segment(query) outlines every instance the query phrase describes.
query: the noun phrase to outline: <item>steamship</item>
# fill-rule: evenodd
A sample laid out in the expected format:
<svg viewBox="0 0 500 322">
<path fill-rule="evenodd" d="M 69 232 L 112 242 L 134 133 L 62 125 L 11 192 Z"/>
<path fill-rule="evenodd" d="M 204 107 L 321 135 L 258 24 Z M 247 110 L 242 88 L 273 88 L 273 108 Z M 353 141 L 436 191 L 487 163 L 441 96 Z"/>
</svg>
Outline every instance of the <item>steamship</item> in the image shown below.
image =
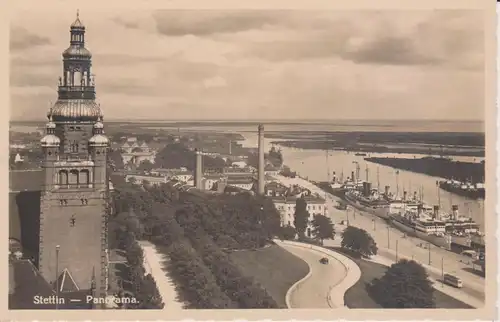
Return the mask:
<svg viewBox="0 0 500 322">
<path fill-rule="evenodd" d="M 457 246 L 462 249 L 477 248 L 484 248 L 484 235 L 479 230 L 479 225 L 470 218 L 458 215 L 458 205 L 452 205 L 452 214 L 444 214 L 439 212 L 439 206 L 435 205 L 431 212 L 429 207 L 421 204 L 417 206 L 417 210 L 413 209 L 405 209 L 403 212 L 390 214 L 390 221 L 395 227 L 411 236 L 417 237 L 438 247 L 449 248 L 453 245 Z"/>
<path fill-rule="evenodd" d="M 355 184 L 353 188 L 345 190 L 344 196 L 345 200 L 354 207 L 362 211 L 365 211 L 384 219 L 388 219 L 389 212 L 390 206 L 390 201 L 382 197 L 376 189 L 371 189 L 371 182 L 361 182 L 362 186 L 360 187 Z"/>
<path fill-rule="evenodd" d="M 465 197 L 473 199 L 485 199 L 485 190 L 484 183 L 477 183 L 473 184 L 469 182 L 462 182 L 454 180 L 448 180 L 444 181 L 439 181 L 438 184 L 440 188 L 446 191 Z"/>
</svg>

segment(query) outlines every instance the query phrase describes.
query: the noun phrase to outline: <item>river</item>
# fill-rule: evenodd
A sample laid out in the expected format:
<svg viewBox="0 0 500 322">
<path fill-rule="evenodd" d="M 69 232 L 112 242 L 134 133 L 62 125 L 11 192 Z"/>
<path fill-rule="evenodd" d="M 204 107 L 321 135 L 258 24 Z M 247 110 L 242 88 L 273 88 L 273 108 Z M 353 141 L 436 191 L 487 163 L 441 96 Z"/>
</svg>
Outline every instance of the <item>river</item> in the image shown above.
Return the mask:
<svg viewBox="0 0 500 322">
<path fill-rule="evenodd" d="M 465 198 L 442 190 L 438 193 L 436 182 L 442 178 L 400 170 L 398 177 L 394 168 L 364 161 L 364 157 L 342 151 L 331 151 L 327 154 L 325 150 L 307 149 L 309 150 L 281 147 L 285 164 L 302 176 L 315 181 L 331 180 L 334 170 L 339 178 L 343 171 L 344 179 L 350 176 L 352 171 L 356 172 L 356 161 L 359 165 L 359 176 L 360 180 L 366 180 L 366 171 L 368 167 L 368 181 L 372 182 L 373 187 L 377 188 L 378 182 L 382 191 L 385 185 L 389 185 L 394 194 L 398 189 L 400 196 L 405 189 L 411 196 L 416 191 L 422 190 L 424 201 L 430 205 L 437 205 L 440 198 L 441 210 L 450 211 L 452 203 L 458 205 L 460 214 L 471 217 L 479 224 L 481 231 L 484 231 L 484 202 Z M 257 133 L 240 132 L 246 139 L 240 143 L 246 147 L 257 147 Z M 271 139 L 266 139 L 264 148 L 267 152 L 271 147 Z M 457 159 L 472 161 L 466 157 Z M 378 156 L 379 154 L 370 153 L 370 156 Z M 384 154 L 385 157 L 391 154 Z M 404 155 L 397 155 L 403 158 Z M 377 178 L 377 168 L 378 170 L 378 181 Z"/>
</svg>

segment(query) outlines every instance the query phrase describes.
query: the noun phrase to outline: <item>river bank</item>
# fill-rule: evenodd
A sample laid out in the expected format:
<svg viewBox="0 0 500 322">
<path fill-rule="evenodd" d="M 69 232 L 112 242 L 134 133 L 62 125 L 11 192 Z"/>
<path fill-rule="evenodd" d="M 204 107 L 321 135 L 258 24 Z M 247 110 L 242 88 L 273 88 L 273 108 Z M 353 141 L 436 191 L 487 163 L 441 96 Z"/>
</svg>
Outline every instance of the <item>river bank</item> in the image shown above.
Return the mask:
<svg viewBox="0 0 500 322">
<path fill-rule="evenodd" d="M 445 158 L 426 157 L 409 159 L 411 158 L 375 157 L 368 157 L 363 160 L 370 162 L 388 166 L 398 169 L 411 171 L 414 172 L 447 179 L 452 179 L 464 182 L 470 179 L 473 183 L 480 182 L 484 182 L 485 174 L 485 165 L 484 161 L 480 163 L 457 161 Z"/>
<path fill-rule="evenodd" d="M 290 140 L 276 141 L 271 141 L 272 144 L 284 147 L 304 149 L 315 149 L 326 150 L 343 151 L 363 153 L 381 153 L 404 154 L 421 154 L 423 153 L 434 154 L 442 156 L 458 156 L 481 157 L 485 156 L 484 148 L 468 147 L 455 146 L 443 148 L 442 146 L 438 145 L 411 143 L 404 144 L 396 143 L 372 143 L 352 144 L 344 142 L 333 141 L 307 140 L 298 140 L 288 139 Z"/>
</svg>

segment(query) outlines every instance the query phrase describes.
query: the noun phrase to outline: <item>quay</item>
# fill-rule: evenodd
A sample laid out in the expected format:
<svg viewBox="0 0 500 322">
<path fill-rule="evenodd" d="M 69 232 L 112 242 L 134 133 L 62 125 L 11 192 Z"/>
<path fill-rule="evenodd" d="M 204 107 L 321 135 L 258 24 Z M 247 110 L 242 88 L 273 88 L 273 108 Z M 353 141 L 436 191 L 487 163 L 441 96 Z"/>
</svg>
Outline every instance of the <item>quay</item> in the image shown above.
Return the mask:
<svg viewBox="0 0 500 322">
<path fill-rule="evenodd" d="M 485 299 L 485 279 L 478 276 L 471 272 L 471 266 L 463 262 L 464 257 L 441 248 L 433 246 L 417 238 L 408 237 L 403 233 L 388 224 L 380 218 L 368 213 L 359 210 L 354 212 L 348 217 L 348 212 L 337 209 L 335 206 L 341 199 L 326 192 L 309 181 L 301 177 L 290 178 L 279 175 L 274 177 L 282 184 L 286 186 L 297 185 L 309 190 L 314 194 L 318 194 L 326 199 L 327 212 L 335 226 L 336 231 L 341 231 L 344 227 L 339 223 L 348 221 L 350 225 L 366 230 L 375 240 L 379 249 L 379 255 L 391 261 L 395 260 L 388 253 L 397 251 L 400 257 L 410 258 L 425 265 L 428 269 L 437 270 L 454 275 L 461 278 L 464 283 L 464 287 L 462 291 L 475 300 L 484 303 Z M 426 248 L 421 246 L 427 244 Z"/>
</svg>

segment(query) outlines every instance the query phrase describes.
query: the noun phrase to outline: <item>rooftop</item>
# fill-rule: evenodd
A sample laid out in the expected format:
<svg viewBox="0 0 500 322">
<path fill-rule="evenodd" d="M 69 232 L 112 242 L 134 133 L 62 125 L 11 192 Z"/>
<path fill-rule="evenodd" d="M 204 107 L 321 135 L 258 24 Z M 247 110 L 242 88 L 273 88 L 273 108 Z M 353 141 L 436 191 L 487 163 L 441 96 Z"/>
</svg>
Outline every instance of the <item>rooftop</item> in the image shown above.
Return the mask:
<svg viewBox="0 0 500 322">
<path fill-rule="evenodd" d="M 296 200 L 300 198 L 296 197 L 275 196 L 270 198 L 275 202 L 294 204 L 295 204 Z M 325 204 L 325 199 L 321 198 L 322 197 L 311 195 L 313 196 L 305 196 L 303 197 L 307 204 Z"/>
<path fill-rule="evenodd" d="M 11 170 L 9 173 L 9 188 L 11 192 L 28 191 L 40 191 L 42 187 L 44 179 L 44 175 L 42 170 Z"/>
</svg>

